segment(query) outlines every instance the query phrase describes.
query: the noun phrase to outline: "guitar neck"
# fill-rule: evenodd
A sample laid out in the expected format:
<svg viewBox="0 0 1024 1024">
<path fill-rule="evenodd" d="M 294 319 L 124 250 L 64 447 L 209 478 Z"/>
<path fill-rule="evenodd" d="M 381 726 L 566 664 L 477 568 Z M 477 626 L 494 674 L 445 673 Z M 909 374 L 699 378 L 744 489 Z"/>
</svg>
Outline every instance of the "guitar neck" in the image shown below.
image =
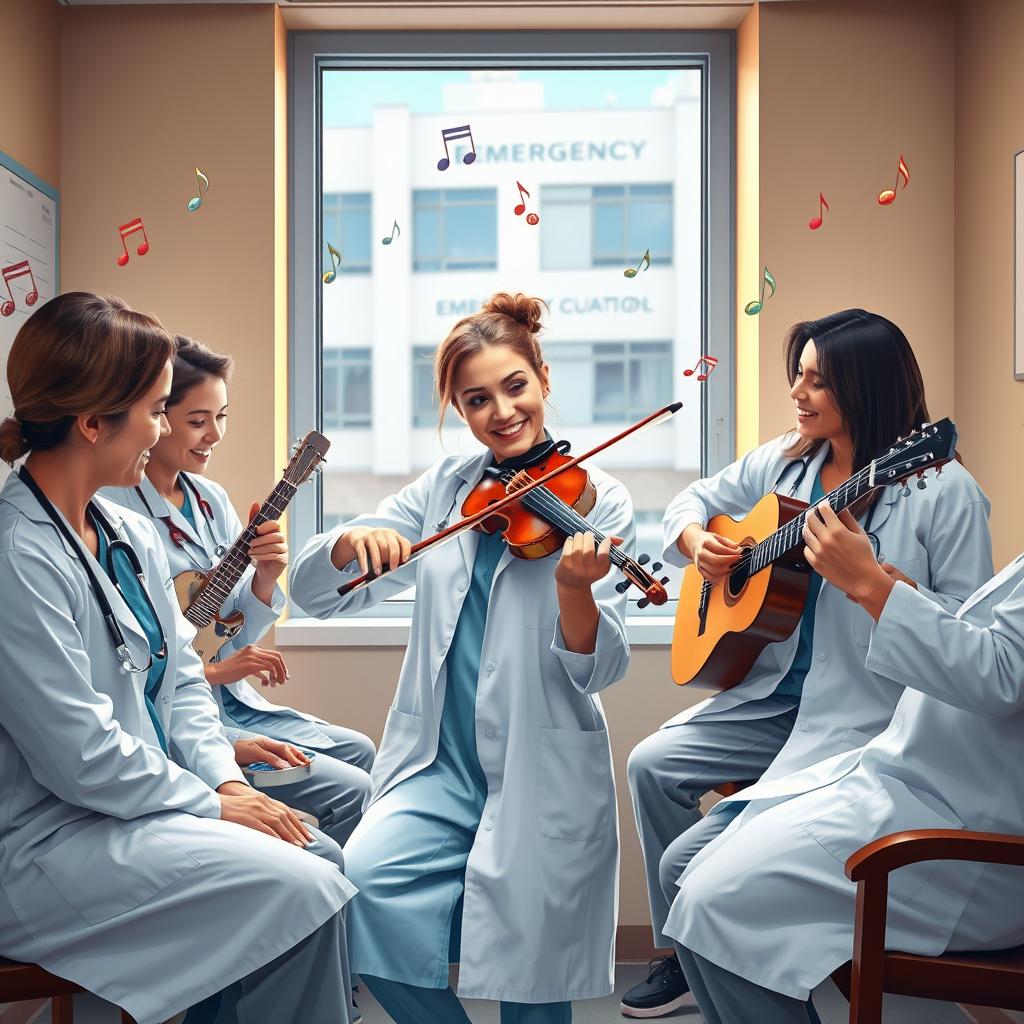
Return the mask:
<svg viewBox="0 0 1024 1024">
<path fill-rule="evenodd" d="M 249 546 L 259 526 L 266 522 L 279 519 L 284 512 L 297 490 L 295 486 L 282 479 L 218 564 L 211 571 L 206 582 L 184 612 L 186 619 L 198 629 L 204 628 L 214 619 L 249 565 Z"/>
<path fill-rule="evenodd" d="M 802 532 L 808 515 L 813 509 L 808 508 L 752 548 L 750 555 L 750 575 L 754 574 L 780 558 L 797 546 L 803 544 Z M 873 463 L 851 476 L 842 484 L 822 498 L 838 513 L 849 507 L 880 484 L 873 478 Z"/>
</svg>

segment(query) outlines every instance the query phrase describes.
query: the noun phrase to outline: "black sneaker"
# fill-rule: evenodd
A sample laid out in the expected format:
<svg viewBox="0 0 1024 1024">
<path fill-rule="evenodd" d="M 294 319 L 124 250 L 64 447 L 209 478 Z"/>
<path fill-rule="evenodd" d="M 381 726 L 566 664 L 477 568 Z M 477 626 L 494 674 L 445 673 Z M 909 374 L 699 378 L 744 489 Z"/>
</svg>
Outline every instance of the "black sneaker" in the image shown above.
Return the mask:
<svg viewBox="0 0 1024 1024">
<path fill-rule="evenodd" d="M 623 1016 L 634 1018 L 652 1018 L 667 1015 L 682 1005 L 690 990 L 677 958 L 674 954 L 652 959 L 649 963 L 650 970 L 646 980 L 633 986 L 625 994 L 619 1007 Z"/>
</svg>

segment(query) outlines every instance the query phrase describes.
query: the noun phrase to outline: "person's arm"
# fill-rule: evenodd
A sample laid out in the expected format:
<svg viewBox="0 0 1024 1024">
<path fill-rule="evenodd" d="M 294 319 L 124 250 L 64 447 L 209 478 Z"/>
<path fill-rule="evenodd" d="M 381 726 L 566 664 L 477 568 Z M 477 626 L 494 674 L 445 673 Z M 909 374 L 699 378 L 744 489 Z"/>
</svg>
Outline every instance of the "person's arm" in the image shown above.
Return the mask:
<svg viewBox="0 0 1024 1024">
<path fill-rule="evenodd" d="M 291 598 L 307 613 L 318 618 L 327 618 L 371 607 L 390 596 L 400 593 L 415 583 L 417 567 L 414 563 L 389 573 L 369 586 L 342 598 L 337 592 L 338 587 L 363 575 L 344 536 L 355 528 L 386 529 L 396 531 L 410 544 L 418 542 L 422 537 L 427 506 L 435 470 L 431 469 L 379 505 L 375 513 L 363 515 L 331 531 L 313 537 L 303 548 L 292 564 L 289 579 Z"/>
<path fill-rule="evenodd" d="M 123 730 L 110 698 L 92 684 L 93 662 L 77 623 L 85 614 L 84 601 L 89 600 L 52 560 L 35 553 L 7 551 L 0 554 L 0 588 L 5 598 L 4 626 L 0 631 L 0 668 L 4 681 L 0 689 L 0 722 L 22 754 L 34 778 L 63 801 L 126 820 L 163 811 L 178 810 L 204 817 L 220 817 L 220 798 L 206 782 L 173 762 L 158 748 Z M 101 659 L 106 671 L 121 671 L 112 657 Z M 110 643 L 109 636 L 103 630 L 93 643 Z"/>
<path fill-rule="evenodd" d="M 880 611 L 867 654 L 866 667 L 875 673 L 965 711 L 1001 718 L 1024 711 L 1024 580 L 1020 581 L 1010 594 L 994 608 L 992 624 L 982 627 L 958 618 L 926 596 L 899 582 L 893 585 Z"/>
<path fill-rule="evenodd" d="M 560 612 L 555 621 L 551 650 L 559 659 L 570 683 L 583 693 L 594 693 L 623 678 L 629 663 L 629 646 L 626 634 L 627 593 L 617 593 L 616 586 L 624 577 L 613 568 L 587 588 L 585 595 L 568 583 L 558 583 Z M 632 503 L 628 493 L 620 483 L 612 482 L 603 494 L 599 493 L 598 502 L 589 517 L 596 528 L 608 538 L 621 537 L 623 551 L 633 552 L 635 542 L 635 525 Z"/>
</svg>

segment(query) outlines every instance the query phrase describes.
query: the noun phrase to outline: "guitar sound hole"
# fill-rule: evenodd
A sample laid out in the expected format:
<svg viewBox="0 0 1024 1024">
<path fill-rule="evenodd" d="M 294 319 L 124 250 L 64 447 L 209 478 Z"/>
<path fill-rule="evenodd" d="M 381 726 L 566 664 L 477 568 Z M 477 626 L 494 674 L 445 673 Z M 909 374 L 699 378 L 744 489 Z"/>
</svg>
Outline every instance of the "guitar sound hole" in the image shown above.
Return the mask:
<svg viewBox="0 0 1024 1024">
<path fill-rule="evenodd" d="M 730 573 L 727 584 L 727 592 L 731 598 L 738 598 L 749 581 L 750 574 L 748 565 L 742 565 Z"/>
</svg>

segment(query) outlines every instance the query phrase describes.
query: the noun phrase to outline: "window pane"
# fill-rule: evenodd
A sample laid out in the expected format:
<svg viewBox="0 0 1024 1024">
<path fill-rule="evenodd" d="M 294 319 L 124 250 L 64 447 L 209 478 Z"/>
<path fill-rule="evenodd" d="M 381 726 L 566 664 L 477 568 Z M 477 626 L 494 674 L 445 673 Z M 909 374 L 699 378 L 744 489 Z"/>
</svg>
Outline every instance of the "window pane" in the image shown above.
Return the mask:
<svg viewBox="0 0 1024 1024">
<path fill-rule="evenodd" d="M 475 265 L 483 267 L 495 265 L 497 251 L 496 198 L 494 206 L 472 205 L 468 206 L 452 205 L 445 208 L 444 245 L 444 258 L 447 264 L 468 267 Z"/>
<path fill-rule="evenodd" d="M 646 200 L 644 201 L 631 201 L 629 207 L 629 236 L 627 248 L 629 252 L 642 253 L 649 248 L 653 257 L 662 261 L 669 258 L 672 250 L 672 213 L 670 201 Z"/>
<path fill-rule="evenodd" d="M 343 209 L 340 216 L 341 228 L 340 241 L 343 259 L 338 271 L 350 273 L 357 269 L 366 269 L 371 259 L 371 218 L 370 209 Z"/>
<path fill-rule="evenodd" d="M 541 267 L 545 270 L 584 269 L 590 265 L 591 236 L 591 209 L 588 194 L 582 201 L 565 196 L 566 192 L 589 192 L 589 190 L 565 190 L 545 189 L 542 193 L 543 217 L 540 224 L 541 240 Z M 558 191 L 563 193 L 553 203 L 548 201 L 549 194 Z"/>
<path fill-rule="evenodd" d="M 414 213 L 414 252 L 416 261 L 431 259 L 436 260 L 440 255 L 440 210 L 435 207 L 417 207 Z"/>
<path fill-rule="evenodd" d="M 625 212 L 621 204 L 609 205 L 594 206 L 594 247 L 595 263 L 597 258 L 604 258 L 619 261 L 625 256 L 627 249 L 625 238 Z"/>
<path fill-rule="evenodd" d="M 624 418 L 626 407 L 626 392 L 624 374 L 624 363 L 617 361 L 605 361 L 597 364 L 594 368 L 595 394 L 595 422 L 605 422 Z"/>
</svg>

